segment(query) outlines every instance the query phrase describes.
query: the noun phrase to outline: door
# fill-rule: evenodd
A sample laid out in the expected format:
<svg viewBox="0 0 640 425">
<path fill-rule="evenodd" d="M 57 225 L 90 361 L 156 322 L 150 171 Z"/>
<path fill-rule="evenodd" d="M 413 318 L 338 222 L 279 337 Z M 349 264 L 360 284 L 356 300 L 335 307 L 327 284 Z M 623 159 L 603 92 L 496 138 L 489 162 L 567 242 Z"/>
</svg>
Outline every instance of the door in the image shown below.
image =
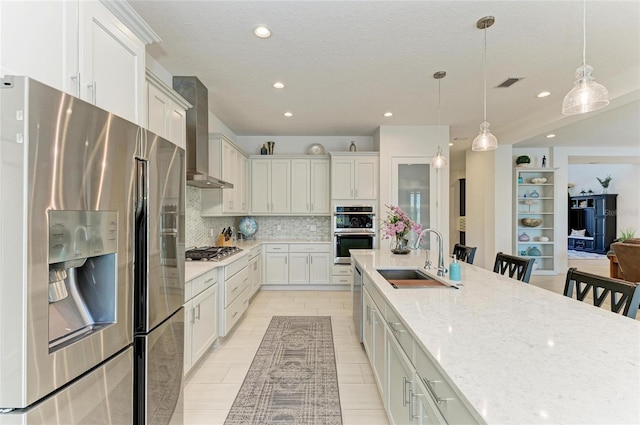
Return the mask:
<svg viewBox="0 0 640 425">
<path fill-rule="evenodd" d="M 331 260 L 330 253 L 310 253 L 309 256 L 309 284 L 324 284 L 329 283 L 330 279 L 329 273 L 330 269 L 330 262 Z"/>
<path fill-rule="evenodd" d="M 289 253 L 266 253 L 266 280 L 265 284 L 288 284 L 288 261 Z"/>
<path fill-rule="evenodd" d="M 391 179 L 392 197 L 391 201 L 393 205 L 398 205 L 417 224 L 421 224 L 423 228 L 433 227 L 437 229 L 441 221 L 437 217 L 437 209 L 431 207 L 436 205 L 437 182 L 435 176 L 435 170 L 430 165 L 430 157 L 393 157 L 392 162 L 392 174 Z M 416 236 L 414 232 L 409 232 L 409 245 L 414 246 Z M 425 238 L 422 248 L 429 248 L 429 238 Z"/>
<path fill-rule="evenodd" d="M 80 2 L 80 58 L 81 98 L 135 123 L 140 123 L 144 88 L 145 45 L 127 29 L 99 2 Z"/>
<path fill-rule="evenodd" d="M 330 213 L 330 195 L 329 191 L 330 187 L 330 164 L 328 160 L 311 160 L 310 163 L 311 172 L 310 187 L 310 211 L 313 213 Z"/>
<path fill-rule="evenodd" d="M 397 425 L 404 424 L 410 424 L 413 418 L 410 415 L 409 407 L 410 401 L 410 393 L 412 386 L 412 381 L 413 375 L 411 369 L 410 363 L 401 347 L 396 341 L 394 335 L 387 331 L 386 339 L 387 343 L 388 369 L 388 382 L 387 386 L 388 392 L 388 403 L 387 410 L 393 424 Z"/>
<path fill-rule="evenodd" d="M 213 285 L 193 299 L 193 316 L 192 353 L 192 363 L 196 363 L 213 343 L 217 336 L 217 303 L 218 285 Z"/>
<path fill-rule="evenodd" d="M 304 284 L 309 283 L 309 254 L 305 253 L 289 253 L 289 284 Z"/>
<path fill-rule="evenodd" d="M 180 308 L 184 301 L 184 243 L 185 207 L 184 203 L 185 177 L 184 151 L 172 143 L 152 133 L 147 132 L 144 138 L 145 144 L 142 155 L 147 157 L 145 175 L 147 191 L 147 209 L 145 213 L 148 221 L 138 230 L 140 243 L 147 241 L 146 247 L 141 245 L 138 250 L 147 249 L 146 256 L 139 251 L 137 274 L 146 272 L 146 276 L 139 275 L 134 301 L 138 311 L 135 315 L 135 332 L 148 332 Z M 145 260 L 147 264 L 143 266 Z"/>
<path fill-rule="evenodd" d="M 332 191 L 330 196 L 334 199 L 354 199 L 354 192 L 353 188 L 354 184 L 354 164 L 352 159 L 336 159 L 332 161 L 331 184 Z"/>
<path fill-rule="evenodd" d="M 291 161 L 291 212 L 298 213 L 306 213 L 310 212 L 310 187 L 311 183 L 310 179 L 311 175 L 310 164 L 310 160 L 301 160 L 295 159 Z"/>
<path fill-rule="evenodd" d="M 286 213 L 290 212 L 290 160 L 272 160 L 271 165 L 271 186 L 270 191 L 272 208 L 271 209 L 271 213 L 278 213 L 282 212 Z"/>
<path fill-rule="evenodd" d="M 363 322 L 363 345 L 368 356 L 370 363 L 373 363 L 373 336 L 372 313 L 372 308 L 373 302 L 367 290 L 363 288 L 363 311 L 364 315 Z"/>
<path fill-rule="evenodd" d="M 377 199 L 378 174 L 379 160 L 375 158 L 361 158 L 354 160 L 354 188 L 354 199 Z"/>
<path fill-rule="evenodd" d="M 270 213 L 271 171 L 271 160 L 252 160 L 251 165 L 251 209 L 253 213 L 258 214 Z"/>
<path fill-rule="evenodd" d="M 182 308 L 148 334 L 136 336 L 134 340 L 136 355 L 134 369 L 134 405 L 137 417 L 133 424 L 140 425 L 146 424 L 167 425 L 171 423 L 183 423 L 183 400 L 182 381 L 184 358 L 184 313 Z"/>
</svg>

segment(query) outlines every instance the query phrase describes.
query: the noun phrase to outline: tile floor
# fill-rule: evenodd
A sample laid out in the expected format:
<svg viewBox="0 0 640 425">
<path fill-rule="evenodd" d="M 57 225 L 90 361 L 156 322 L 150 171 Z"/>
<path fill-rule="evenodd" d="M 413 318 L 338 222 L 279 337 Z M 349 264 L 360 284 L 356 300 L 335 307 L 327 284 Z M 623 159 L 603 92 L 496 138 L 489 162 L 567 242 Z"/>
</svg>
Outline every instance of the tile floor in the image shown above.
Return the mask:
<svg viewBox="0 0 640 425">
<path fill-rule="evenodd" d="M 253 299 L 248 310 L 232 332 L 207 353 L 185 380 L 185 425 L 222 425 L 241 385 L 259 345 L 273 315 L 330 315 L 332 319 L 341 405 L 343 410 L 343 425 L 384 425 L 388 423 L 367 358 L 355 335 L 351 315 L 350 291 L 259 291 Z M 569 260 L 569 267 L 576 267 L 580 270 L 607 276 L 609 272 L 609 260 L 581 260 Z M 561 294 L 564 288 L 565 274 L 554 276 L 532 276 L 530 284 Z"/>
<path fill-rule="evenodd" d="M 214 425 L 223 423 L 247 372 L 272 316 L 277 315 L 327 315 L 332 317 L 332 322 L 340 396 L 344 425 L 387 425 L 388 421 L 366 356 L 355 335 L 352 317 L 350 291 L 261 291 L 256 294 L 243 318 L 239 321 L 232 333 L 219 342 L 217 347 L 211 348 L 185 380 L 185 425 Z"/>
</svg>

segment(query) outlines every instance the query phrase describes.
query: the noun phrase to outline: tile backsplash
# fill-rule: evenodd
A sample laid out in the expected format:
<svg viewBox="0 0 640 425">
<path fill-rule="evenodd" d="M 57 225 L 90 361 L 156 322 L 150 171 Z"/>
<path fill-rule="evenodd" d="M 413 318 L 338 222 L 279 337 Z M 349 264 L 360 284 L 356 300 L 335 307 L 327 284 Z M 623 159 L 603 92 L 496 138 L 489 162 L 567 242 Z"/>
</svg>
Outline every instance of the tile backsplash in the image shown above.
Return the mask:
<svg viewBox="0 0 640 425">
<path fill-rule="evenodd" d="M 253 216 L 259 226 L 255 236 L 259 239 L 298 239 L 324 241 L 330 240 L 331 232 L 331 216 L 273 216 L 263 217 Z M 226 227 L 233 226 L 236 230 L 241 217 L 200 217 L 200 189 L 187 186 L 186 195 L 186 228 L 185 247 L 213 245 L 218 234 Z M 213 228 L 214 237 L 210 236 Z"/>
</svg>

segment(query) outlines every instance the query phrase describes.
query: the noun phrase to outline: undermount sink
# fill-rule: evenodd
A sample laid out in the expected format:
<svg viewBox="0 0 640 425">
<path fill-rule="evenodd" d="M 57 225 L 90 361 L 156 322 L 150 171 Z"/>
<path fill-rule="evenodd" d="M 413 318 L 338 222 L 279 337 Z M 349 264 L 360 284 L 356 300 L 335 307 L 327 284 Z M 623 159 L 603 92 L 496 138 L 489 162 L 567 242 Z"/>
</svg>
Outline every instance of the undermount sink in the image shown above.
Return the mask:
<svg viewBox="0 0 640 425">
<path fill-rule="evenodd" d="M 424 288 L 449 287 L 449 286 L 430 277 L 417 269 L 376 269 L 389 283 L 393 288 L 398 289 Z"/>
</svg>

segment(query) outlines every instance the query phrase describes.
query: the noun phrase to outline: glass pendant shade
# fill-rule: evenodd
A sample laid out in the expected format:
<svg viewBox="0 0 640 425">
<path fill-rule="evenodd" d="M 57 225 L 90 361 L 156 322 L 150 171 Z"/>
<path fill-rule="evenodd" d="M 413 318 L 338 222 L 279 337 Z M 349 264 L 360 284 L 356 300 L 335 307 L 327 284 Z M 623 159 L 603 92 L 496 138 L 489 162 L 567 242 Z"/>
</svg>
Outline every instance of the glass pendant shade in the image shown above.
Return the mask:
<svg viewBox="0 0 640 425">
<path fill-rule="evenodd" d="M 576 80 L 574 86 L 564 98 L 562 109 L 562 113 L 566 115 L 571 115 L 591 112 L 609 105 L 609 94 L 607 89 L 602 85 L 597 83 L 592 76 L 593 68 L 586 64 L 579 67 L 576 71 Z"/>
<path fill-rule="evenodd" d="M 496 137 L 491 133 L 490 129 L 490 125 L 487 121 L 483 121 L 480 126 L 480 131 L 478 135 L 473 141 L 472 146 L 472 151 L 486 151 L 495 150 L 498 146 L 498 142 Z"/>
<path fill-rule="evenodd" d="M 438 150 L 436 156 L 435 155 L 431 161 L 431 165 L 432 167 L 437 169 L 446 167 L 448 164 L 448 162 L 446 158 L 442 153 L 441 147 L 438 147 Z"/>
</svg>

